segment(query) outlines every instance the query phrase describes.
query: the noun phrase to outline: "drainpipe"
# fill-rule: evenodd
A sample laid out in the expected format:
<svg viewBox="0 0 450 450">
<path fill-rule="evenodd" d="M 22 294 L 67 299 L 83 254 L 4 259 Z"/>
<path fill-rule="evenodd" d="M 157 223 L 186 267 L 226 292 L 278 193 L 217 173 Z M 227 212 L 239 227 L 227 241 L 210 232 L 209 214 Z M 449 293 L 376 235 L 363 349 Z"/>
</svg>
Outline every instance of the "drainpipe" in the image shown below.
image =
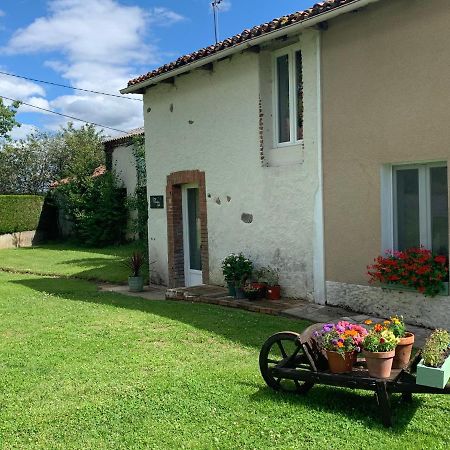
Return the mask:
<svg viewBox="0 0 450 450">
<path fill-rule="evenodd" d="M 323 171 L 322 124 L 322 90 L 321 67 L 321 33 L 318 31 L 316 44 L 317 92 L 316 94 L 317 98 L 317 168 L 318 186 L 315 194 L 314 205 L 314 231 L 313 256 L 314 299 L 315 303 L 325 305 L 326 303 L 326 288 L 325 265 L 325 250 L 323 194 Z"/>
</svg>

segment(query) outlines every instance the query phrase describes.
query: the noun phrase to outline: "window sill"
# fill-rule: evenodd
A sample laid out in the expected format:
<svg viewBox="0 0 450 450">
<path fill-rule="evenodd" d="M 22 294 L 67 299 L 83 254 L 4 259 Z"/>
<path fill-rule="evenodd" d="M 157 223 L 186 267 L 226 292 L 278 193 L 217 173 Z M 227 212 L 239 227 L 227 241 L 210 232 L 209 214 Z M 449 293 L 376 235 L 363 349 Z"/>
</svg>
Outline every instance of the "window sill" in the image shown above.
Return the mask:
<svg viewBox="0 0 450 450">
<path fill-rule="evenodd" d="M 266 155 L 268 162 L 269 167 L 285 166 L 295 164 L 302 164 L 304 161 L 304 146 L 303 141 L 299 141 L 298 143 L 285 145 L 280 147 L 276 147 L 267 151 Z"/>
</svg>

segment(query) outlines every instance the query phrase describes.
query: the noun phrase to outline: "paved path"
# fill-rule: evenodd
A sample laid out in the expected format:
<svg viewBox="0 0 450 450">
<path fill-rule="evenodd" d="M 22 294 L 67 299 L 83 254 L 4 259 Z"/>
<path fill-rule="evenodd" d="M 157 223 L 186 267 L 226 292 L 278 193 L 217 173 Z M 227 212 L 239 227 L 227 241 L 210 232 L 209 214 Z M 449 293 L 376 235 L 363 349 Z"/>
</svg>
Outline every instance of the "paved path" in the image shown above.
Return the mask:
<svg viewBox="0 0 450 450">
<path fill-rule="evenodd" d="M 150 285 L 145 287 L 144 292 L 133 293 L 128 290 L 128 286 L 103 283 L 98 286 L 101 291 L 115 292 L 126 295 L 144 298 L 150 300 L 172 300 L 198 302 L 237 308 L 255 312 L 276 315 L 280 315 L 294 319 L 304 319 L 314 322 L 336 322 L 340 320 L 345 320 L 356 323 L 362 323 L 368 319 L 378 321 L 383 318 L 370 316 L 346 310 L 338 307 L 317 305 L 299 299 L 263 300 L 254 301 L 244 300 L 236 300 L 229 296 L 225 288 L 218 286 L 198 286 L 190 288 L 184 288 L 168 289 L 163 286 Z M 422 347 L 427 336 L 432 332 L 428 329 L 408 324 L 408 330 L 415 334 L 415 347 Z"/>
<path fill-rule="evenodd" d="M 375 322 L 385 318 L 370 316 L 354 312 L 337 307 L 320 305 L 308 303 L 308 304 L 284 310 L 281 315 L 293 318 L 303 319 L 307 319 L 313 322 L 335 322 L 341 320 L 345 320 L 356 323 L 363 323 L 364 321 L 369 319 Z M 422 347 L 427 337 L 428 337 L 432 330 L 425 328 L 407 324 L 407 330 L 415 334 L 415 347 Z"/>
</svg>

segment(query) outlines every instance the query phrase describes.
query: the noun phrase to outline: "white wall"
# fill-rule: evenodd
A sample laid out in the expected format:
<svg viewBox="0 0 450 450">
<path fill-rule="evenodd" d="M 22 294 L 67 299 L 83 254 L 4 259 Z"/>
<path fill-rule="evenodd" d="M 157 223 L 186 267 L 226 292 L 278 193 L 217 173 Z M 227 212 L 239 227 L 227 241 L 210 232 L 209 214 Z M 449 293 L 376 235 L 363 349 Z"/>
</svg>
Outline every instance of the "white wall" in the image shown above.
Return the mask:
<svg viewBox="0 0 450 450">
<path fill-rule="evenodd" d="M 114 148 L 112 154 L 112 167 L 119 180 L 127 192 L 127 196 L 132 196 L 135 192 L 137 184 L 137 175 L 135 158 L 133 154 L 133 145 L 124 144 Z M 137 218 L 138 213 L 135 210 L 130 212 L 127 229 L 130 230 L 133 220 Z M 127 230 L 126 238 L 132 240 L 137 239 L 138 235 Z"/>
<path fill-rule="evenodd" d="M 133 145 L 122 145 L 114 148 L 112 155 L 112 167 L 119 179 L 127 190 L 127 195 L 131 195 L 134 193 L 137 183 L 137 176 L 135 158 L 133 154 Z"/>
<path fill-rule="evenodd" d="M 317 86 L 315 34 L 311 32 L 302 38 L 303 46 L 305 94 L 305 132 L 304 149 L 299 146 L 272 150 L 272 141 L 265 139 L 265 155 L 270 167 L 264 167 L 260 160 L 259 105 L 260 94 L 263 104 L 265 136 L 272 126 L 270 89 L 271 83 L 271 59 L 266 50 L 259 54 L 249 52 L 215 63 L 213 72 L 199 70 L 176 78 L 175 85 L 161 84 L 148 90 L 144 97 L 144 106 L 148 184 L 148 195 L 166 195 L 166 176 L 175 171 L 199 169 L 206 173 L 206 182 L 210 270 L 210 282 L 217 284 L 223 283 L 220 260 L 229 253 L 242 251 L 257 263 L 276 266 L 280 269 L 283 294 L 313 299 L 313 279 L 314 196 L 318 187 L 317 166 Z M 153 281 L 168 283 L 166 209 L 149 209 L 149 242 L 150 260 L 155 260 L 152 273 Z M 253 222 L 249 224 L 241 221 L 242 213 L 253 214 Z"/>
</svg>

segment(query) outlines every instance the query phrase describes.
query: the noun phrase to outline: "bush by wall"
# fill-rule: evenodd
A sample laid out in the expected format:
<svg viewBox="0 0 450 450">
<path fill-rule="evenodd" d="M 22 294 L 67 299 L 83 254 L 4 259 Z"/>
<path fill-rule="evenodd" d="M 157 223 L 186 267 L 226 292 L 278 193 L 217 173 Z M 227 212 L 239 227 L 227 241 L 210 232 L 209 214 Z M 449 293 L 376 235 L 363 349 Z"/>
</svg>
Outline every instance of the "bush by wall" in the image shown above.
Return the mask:
<svg viewBox="0 0 450 450">
<path fill-rule="evenodd" d="M 44 202 L 44 197 L 36 195 L 0 195 L 0 234 L 7 234 L 16 232 L 36 230 L 38 226 Z"/>
</svg>

